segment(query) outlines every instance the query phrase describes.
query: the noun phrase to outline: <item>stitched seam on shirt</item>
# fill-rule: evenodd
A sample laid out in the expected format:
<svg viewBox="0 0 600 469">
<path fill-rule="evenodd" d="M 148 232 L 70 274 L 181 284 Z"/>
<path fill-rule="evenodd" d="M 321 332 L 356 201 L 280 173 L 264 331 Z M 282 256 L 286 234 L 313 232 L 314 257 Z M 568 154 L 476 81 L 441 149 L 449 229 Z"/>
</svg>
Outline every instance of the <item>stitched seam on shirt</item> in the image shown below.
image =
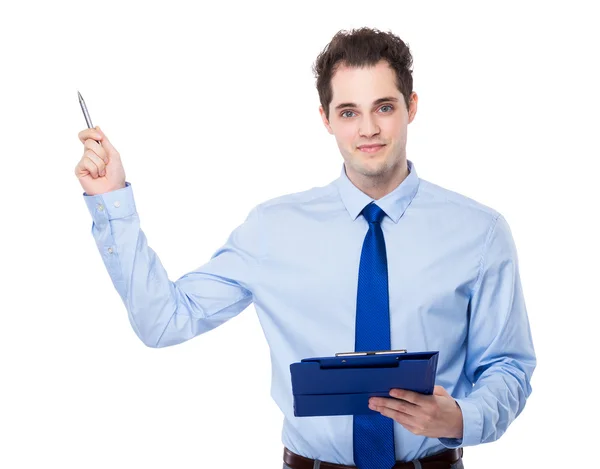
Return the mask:
<svg viewBox="0 0 600 469">
<path fill-rule="evenodd" d="M 436 198 L 441 199 L 446 202 L 465 209 L 473 209 L 486 214 L 493 214 L 500 215 L 497 211 L 491 207 L 485 205 L 465 195 L 438 185 L 427 180 L 420 179 L 420 185 L 425 187 L 422 188 L 424 192 L 431 195 Z M 452 194 L 450 195 L 443 193 L 442 191 L 448 191 Z M 464 200 L 460 198 L 464 196 Z M 424 185 L 421 182 L 425 182 Z"/>
<path fill-rule="evenodd" d="M 489 246 L 490 241 L 494 232 L 501 214 L 498 214 L 495 218 L 488 232 L 481 254 L 479 264 L 479 269 L 477 279 L 474 286 L 472 290 L 472 297 L 476 294 L 481 285 L 483 274 L 485 262 L 485 255 L 487 250 Z"/>
<path fill-rule="evenodd" d="M 280 200 L 282 199 L 286 199 L 289 197 L 301 195 L 305 194 L 311 190 L 328 188 L 328 186 L 322 186 L 318 187 L 314 187 L 305 191 L 289 194 L 284 195 L 267 201 L 262 203 L 261 206 L 266 207 L 264 208 L 275 207 L 281 205 L 300 205 L 312 202 L 321 198 L 331 197 L 332 193 L 338 193 L 339 195 L 339 190 L 336 185 L 336 189 L 330 189 L 326 192 L 322 194 L 315 194 L 310 198 L 306 200 Z M 332 185 L 333 183 L 329 184 Z"/>
</svg>

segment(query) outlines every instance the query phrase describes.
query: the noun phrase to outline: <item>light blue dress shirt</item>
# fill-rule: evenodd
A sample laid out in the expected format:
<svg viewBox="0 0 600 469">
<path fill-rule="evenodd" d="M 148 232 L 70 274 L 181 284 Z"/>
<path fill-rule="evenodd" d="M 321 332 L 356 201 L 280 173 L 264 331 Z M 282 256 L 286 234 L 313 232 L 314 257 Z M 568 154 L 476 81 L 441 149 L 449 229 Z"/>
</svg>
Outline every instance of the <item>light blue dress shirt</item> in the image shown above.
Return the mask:
<svg viewBox="0 0 600 469">
<path fill-rule="evenodd" d="M 306 357 L 327 356 L 354 350 L 357 286 L 361 247 L 369 225 L 359 212 L 374 200 L 352 184 L 343 167 L 339 178 L 325 186 L 275 198 L 256 206 L 206 264 L 172 282 L 155 252 L 149 247 L 136 210 L 131 183 L 121 189 L 94 196 L 83 195 L 93 221 L 91 232 L 113 283 L 123 301 L 135 333 L 148 347 L 164 347 L 181 343 L 217 327 L 253 303 L 271 351 L 272 367 L 271 395 L 285 416 L 281 441 L 289 450 L 307 457 L 340 464 L 353 465 L 352 416 L 295 417 L 289 365 Z M 391 348 L 413 351 L 440 351 L 436 384 L 444 387 L 457 401 L 463 413 L 463 439 L 429 438 L 413 434 L 394 422 L 396 457 L 400 460 L 413 460 L 448 448 L 491 442 L 499 438 L 524 407 L 531 390 L 530 381 L 536 361 L 519 274 L 517 252 L 508 223 L 500 213 L 469 198 L 419 178 L 413 163 L 408 159 L 409 176 L 393 191 L 375 202 L 387 213 L 382 222 L 388 258 Z"/>
</svg>

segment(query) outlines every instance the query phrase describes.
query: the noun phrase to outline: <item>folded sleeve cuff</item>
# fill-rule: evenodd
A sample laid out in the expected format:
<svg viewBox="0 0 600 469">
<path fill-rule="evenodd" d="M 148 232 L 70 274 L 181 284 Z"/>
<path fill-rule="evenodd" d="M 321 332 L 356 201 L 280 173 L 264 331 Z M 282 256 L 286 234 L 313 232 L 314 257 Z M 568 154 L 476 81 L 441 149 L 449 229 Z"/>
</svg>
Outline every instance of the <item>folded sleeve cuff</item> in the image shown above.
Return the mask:
<svg viewBox="0 0 600 469">
<path fill-rule="evenodd" d="M 101 194 L 93 195 L 89 195 L 84 192 L 83 196 L 90 214 L 97 225 L 101 225 L 102 223 L 113 219 L 124 218 L 136 213 L 136 207 L 130 182 L 126 182 L 126 187 Z"/>
<path fill-rule="evenodd" d="M 453 448 L 476 445 L 481 442 L 482 432 L 482 417 L 480 411 L 474 401 L 466 399 L 455 399 L 461 410 L 463 417 L 463 438 L 459 439 L 455 438 L 439 438 L 439 440 L 446 448 Z"/>
</svg>

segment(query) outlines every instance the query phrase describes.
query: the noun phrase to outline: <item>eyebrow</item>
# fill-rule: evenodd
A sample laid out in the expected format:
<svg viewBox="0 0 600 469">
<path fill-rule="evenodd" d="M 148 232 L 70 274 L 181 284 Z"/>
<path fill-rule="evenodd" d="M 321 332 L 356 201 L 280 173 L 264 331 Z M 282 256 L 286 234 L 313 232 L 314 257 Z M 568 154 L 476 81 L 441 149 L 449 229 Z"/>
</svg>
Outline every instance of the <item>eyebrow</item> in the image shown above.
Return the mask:
<svg viewBox="0 0 600 469">
<path fill-rule="evenodd" d="M 380 98 L 373 102 L 374 107 L 375 106 L 384 102 L 389 101 L 398 102 L 398 99 L 390 96 L 391 97 L 386 97 Z M 358 105 L 354 103 L 350 102 L 345 102 L 347 103 L 342 103 L 336 106 L 335 109 L 336 111 L 342 108 L 349 107 L 358 107 Z"/>
</svg>

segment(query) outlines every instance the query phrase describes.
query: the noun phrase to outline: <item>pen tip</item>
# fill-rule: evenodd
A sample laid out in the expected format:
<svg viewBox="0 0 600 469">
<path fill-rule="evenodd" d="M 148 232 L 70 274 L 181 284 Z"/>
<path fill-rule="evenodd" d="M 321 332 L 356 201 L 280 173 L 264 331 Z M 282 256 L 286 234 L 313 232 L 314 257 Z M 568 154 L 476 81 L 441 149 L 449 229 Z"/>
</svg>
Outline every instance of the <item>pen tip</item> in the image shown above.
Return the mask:
<svg viewBox="0 0 600 469">
<path fill-rule="evenodd" d="M 78 92 L 77 90 L 79 99 L 83 98 L 82 97 L 79 91 Z"/>
</svg>

